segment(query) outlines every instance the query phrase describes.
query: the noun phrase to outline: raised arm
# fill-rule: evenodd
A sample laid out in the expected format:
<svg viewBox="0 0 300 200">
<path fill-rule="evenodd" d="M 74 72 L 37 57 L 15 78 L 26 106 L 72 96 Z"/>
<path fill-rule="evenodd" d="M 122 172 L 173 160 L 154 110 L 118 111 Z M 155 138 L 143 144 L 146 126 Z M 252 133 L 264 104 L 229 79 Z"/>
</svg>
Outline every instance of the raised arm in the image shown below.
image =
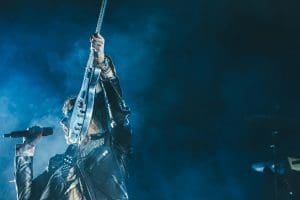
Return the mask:
<svg viewBox="0 0 300 200">
<path fill-rule="evenodd" d="M 92 40 L 92 47 L 95 53 L 95 60 L 96 64 L 101 70 L 101 76 L 100 83 L 103 87 L 105 95 L 107 98 L 107 102 L 109 110 L 112 134 L 115 144 L 120 148 L 125 151 L 130 151 L 131 135 L 131 129 L 128 118 L 130 111 L 129 107 L 127 106 L 123 97 L 122 89 L 121 88 L 119 79 L 116 72 L 116 69 L 112 61 L 112 59 L 104 54 L 104 39 L 100 36 L 98 37 L 92 37 L 91 42 Z"/>
</svg>

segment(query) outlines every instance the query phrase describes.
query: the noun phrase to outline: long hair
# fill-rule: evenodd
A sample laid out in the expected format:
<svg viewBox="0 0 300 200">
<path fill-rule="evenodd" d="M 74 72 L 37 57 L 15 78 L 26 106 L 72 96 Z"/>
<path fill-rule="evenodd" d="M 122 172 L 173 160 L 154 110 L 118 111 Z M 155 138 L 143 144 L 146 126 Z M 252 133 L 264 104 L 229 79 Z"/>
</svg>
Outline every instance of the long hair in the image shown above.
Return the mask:
<svg viewBox="0 0 300 200">
<path fill-rule="evenodd" d="M 72 96 L 70 97 L 66 100 L 65 101 L 62 108 L 62 112 L 65 118 L 66 117 L 70 117 L 71 114 L 73 110 L 76 100 L 76 96 Z"/>
</svg>

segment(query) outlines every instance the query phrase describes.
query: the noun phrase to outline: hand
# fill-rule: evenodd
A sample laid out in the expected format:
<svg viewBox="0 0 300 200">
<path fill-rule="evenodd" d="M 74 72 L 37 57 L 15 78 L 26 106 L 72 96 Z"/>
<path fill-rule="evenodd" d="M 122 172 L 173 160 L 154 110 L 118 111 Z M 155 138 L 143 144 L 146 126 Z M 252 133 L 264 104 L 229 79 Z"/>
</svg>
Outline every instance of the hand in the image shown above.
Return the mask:
<svg viewBox="0 0 300 200">
<path fill-rule="evenodd" d="M 93 50 L 95 59 L 96 59 L 97 67 L 99 67 L 101 70 L 101 74 L 103 78 L 114 78 L 115 76 L 115 75 L 108 63 L 104 53 L 104 45 L 105 41 L 103 37 L 100 34 L 96 33 L 91 36 L 91 49 Z"/>
<path fill-rule="evenodd" d="M 17 147 L 16 151 L 16 155 L 23 156 L 32 156 L 34 155 L 35 147 L 39 141 L 40 141 L 42 137 L 42 133 L 43 129 L 41 127 L 37 126 L 32 126 L 34 127 L 28 128 L 29 132 L 29 136 L 27 137 L 23 137 L 23 142 L 22 144 L 18 144 Z"/>
<path fill-rule="evenodd" d="M 29 128 L 28 127 L 29 135 L 28 137 L 23 137 L 23 143 L 28 144 L 35 145 L 41 140 L 43 132 L 43 128 L 42 128 L 38 126 L 34 126 Z"/>
<path fill-rule="evenodd" d="M 91 48 L 94 53 L 95 59 L 97 59 L 97 63 L 103 63 L 105 59 L 104 48 L 105 41 L 103 37 L 98 33 L 96 33 L 92 35 L 90 39 L 91 43 Z"/>
</svg>

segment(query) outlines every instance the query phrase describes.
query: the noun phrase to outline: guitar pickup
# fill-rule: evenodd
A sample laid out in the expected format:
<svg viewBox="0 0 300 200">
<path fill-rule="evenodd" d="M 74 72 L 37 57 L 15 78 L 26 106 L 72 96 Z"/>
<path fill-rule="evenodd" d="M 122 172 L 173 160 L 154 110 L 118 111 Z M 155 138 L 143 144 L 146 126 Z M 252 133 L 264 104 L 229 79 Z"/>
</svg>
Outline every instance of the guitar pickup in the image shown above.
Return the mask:
<svg viewBox="0 0 300 200">
<path fill-rule="evenodd" d="M 82 118 L 84 117 L 84 114 L 77 114 L 77 117 Z"/>
</svg>

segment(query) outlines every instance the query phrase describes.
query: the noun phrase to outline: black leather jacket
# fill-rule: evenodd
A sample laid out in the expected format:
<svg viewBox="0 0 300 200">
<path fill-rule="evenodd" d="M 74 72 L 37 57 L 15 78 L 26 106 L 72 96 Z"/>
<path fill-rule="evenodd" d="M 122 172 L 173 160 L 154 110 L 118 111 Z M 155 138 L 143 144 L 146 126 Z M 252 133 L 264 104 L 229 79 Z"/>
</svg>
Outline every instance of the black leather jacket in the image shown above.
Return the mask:
<svg viewBox="0 0 300 200">
<path fill-rule="evenodd" d="M 47 170 L 33 179 L 33 156 L 23 156 L 19 154 L 15 157 L 15 170 L 17 194 L 19 200 L 102 200 L 122 200 L 128 199 L 127 191 L 125 183 L 127 177 L 126 164 L 131 148 L 131 129 L 127 119 L 129 111 L 123 100 L 118 78 L 108 80 L 103 80 L 104 88 L 106 92 L 116 124 L 113 128 L 109 128 L 108 123 L 107 111 L 103 97 L 103 92 L 97 94 L 93 116 L 93 118 L 98 118 L 97 120 L 106 131 L 96 137 L 90 138 L 89 142 L 84 146 L 70 145 L 64 154 L 58 154 L 50 159 Z M 111 66 L 113 66 L 112 62 L 110 61 Z"/>
</svg>

